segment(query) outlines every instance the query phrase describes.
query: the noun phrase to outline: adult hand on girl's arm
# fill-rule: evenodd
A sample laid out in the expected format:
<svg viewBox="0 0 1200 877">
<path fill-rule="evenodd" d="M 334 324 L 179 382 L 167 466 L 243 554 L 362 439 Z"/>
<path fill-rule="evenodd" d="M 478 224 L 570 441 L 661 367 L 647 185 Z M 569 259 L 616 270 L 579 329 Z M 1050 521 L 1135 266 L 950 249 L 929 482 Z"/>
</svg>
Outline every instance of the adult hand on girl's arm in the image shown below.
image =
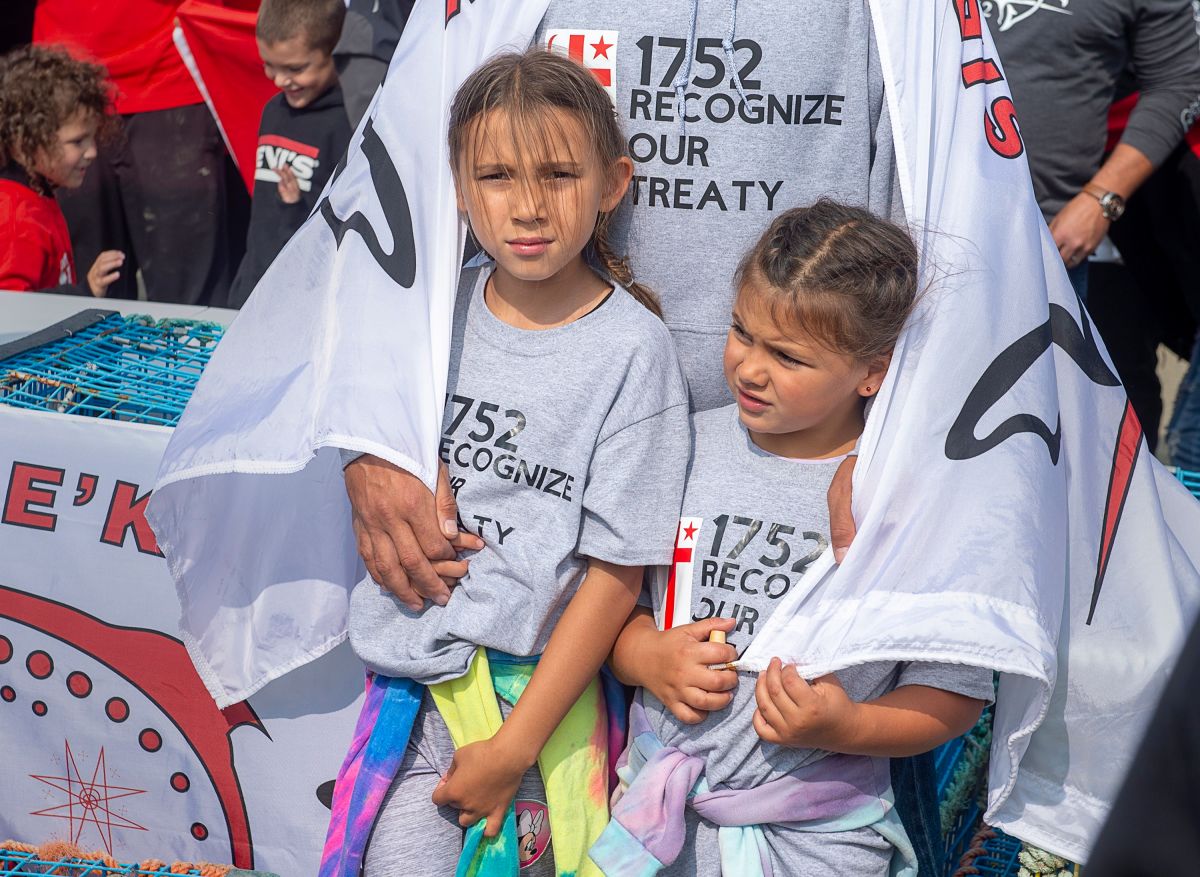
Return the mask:
<svg viewBox="0 0 1200 877">
<path fill-rule="evenodd" d="M 445 778 L 434 792 L 433 803 L 460 809 L 460 824 L 466 827 L 486 818 L 485 836 L 493 837 L 500 831 L 505 814 L 524 772 L 535 763 L 548 738 L 599 671 L 640 592 L 642 567 L 624 567 L 592 558 L 585 579 L 560 618 L 527 687 L 507 720 L 493 738 L 459 748 Z"/>
<path fill-rule="evenodd" d="M 984 701 L 929 686 L 906 685 L 865 704 L 851 701 L 835 675 L 829 674 L 809 683 L 790 665 L 785 668 L 777 657 L 772 659 L 767 670 L 760 674 L 755 690 L 757 705 L 752 724 L 762 740 L 780 745 L 820 749 L 848 754 L 899 757 L 923 753 L 968 731 L 979 718 Z"/>
<path fill-rule="evenodd" d="M 730 663 L 737 659 L 737 651 L 732 645 L 707 641 L 713 630 L 732 632 L 735 622 L 732 618 L 713 618 L 676 627 L 664 632 L 658 630 L 650 610 L 639 606 L 634 609 L 615 643 L 610 662 L 616 676 L 625 684 L 644 687 L 663 703 L 679 721 L 692 725 L 704 720 L 708 712 L 726 707 L 733 698 L 731 691 L 737 684 L 737 672 L 728 669 L 712 670 L 710 666 Z"/>
<path fill-rule="evenodd" d="M 475 535 L 458 531 L 456 506 L 444 465 L 440 471 L 436 498 L 417 477 L 387 461 L 365 453 L 344 468 L 345 483 L 351 506 L 358 549 L 373 580 L 388 589 L 408 608 L 420 612 L 426 598 L 443 606 L 450 597 L 450 584 L 466 572 L 466 563 L 457 559 L 456 550 L 479 550 L 484 541 Z"/>
</svg>

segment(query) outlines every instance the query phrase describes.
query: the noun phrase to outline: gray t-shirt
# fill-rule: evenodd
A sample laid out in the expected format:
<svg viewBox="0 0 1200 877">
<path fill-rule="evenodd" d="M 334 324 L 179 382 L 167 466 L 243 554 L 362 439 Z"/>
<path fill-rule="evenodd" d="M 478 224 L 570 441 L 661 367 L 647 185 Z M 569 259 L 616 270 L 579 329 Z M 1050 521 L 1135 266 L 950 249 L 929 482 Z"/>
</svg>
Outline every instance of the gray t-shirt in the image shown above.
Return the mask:
<svg viewBox="0 0 1200 877">
<path fill-rule="evenodd" d="M 524 657 L 543 652 L 556 622 L 581 583 L 590 557 L 630 567 L 668 563 L 687 461 L 688 416 L 686 389 L 668 332 L 663 324 L 619 286 L 596 310 L 565 326 L 543 330 L 521 330 L 496 319 L 482 299 L 488 269 L 465 269 L 458 299 L 440 451 L 457 497 L 461 525 L 486 540 L 444 608 L 431 605 L 414 614 L 368 578 L 352 591 L 350 611 L 350 640 L 359 657 L 373 670 L 430 684 L 463 675 L 477 644 Z"/>
<path fill-rule="evenodd" d="M 736 405 L 695 415 L 693 419 L 693 450 L 684 498 L 676 572 L 680 562 L 689 563 L 692 618 L 733 617 L 739 622 L 728 640 L 741 653 L 761 629 L 784 595 L 794 587 L 806 569 L 828 546 L 827 490 L 841 458 L 818 461 L 793 460 L 770 455 L 755 446 L 739 420 Z M 647 690 L 642 696 L 650 724 L 663 742 L 706 759 L 710 787 L 749 788 L 774 779 L 826 755 L 823 751 L 778 746 L 759 739 L 753 728 L 755 675 L 742 674 L 730 707 L 710 713 L 704 721 L 695 725 L 682 724 Z M 840 671 L 836 675 L 853 701 L 870 701 L 902 685 L 926 685 L 987 700 L 992 698 L 992 673 L 988 670 L 941 663 L 871 663 Z"/>
<path fill-rule="evenodd" d="M 630 202 L 613 239 L 629 253 L 636 275 L 660 295 L 697 411 L 732 402 L 720 367 L 733 297 L 732 276 L 740 258 L 780 211 L 811 203 L 823 195 L 895 218 L 902 215 L 895 174 L 891 131 L 876 43 L 866 0 L 730 3 L 725 0 L 666 0 L 651 3 L 622 0 L 551 0 L 534 41 L 573 54 L 608 84 L 635 163 Z M 673 81 L 684 73 L 688 60 L 687 44 L 693 13 L 697 20 L 685 95 L 687 114 L 681 128 Z M 739 75 L 746 103 L 733 83 L 734 70 Z M 725 38 L 731 40 L 732 58 L 721 47 Z"/>
</svg>

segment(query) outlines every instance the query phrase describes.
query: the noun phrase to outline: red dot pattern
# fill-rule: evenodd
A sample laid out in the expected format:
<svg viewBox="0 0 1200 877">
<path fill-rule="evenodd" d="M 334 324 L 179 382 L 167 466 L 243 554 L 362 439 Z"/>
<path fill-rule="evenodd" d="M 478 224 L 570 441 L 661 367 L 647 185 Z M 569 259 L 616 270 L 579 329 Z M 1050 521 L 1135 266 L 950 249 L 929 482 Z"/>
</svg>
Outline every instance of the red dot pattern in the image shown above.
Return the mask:
<svg viewBox="0 0 1200 877">
<path fill-rule="evenodd" d="M 13 657 L 13 648 L 10 640 L 6 637 L 0 636 L 0 664 L 7 663 Z"/>
<path fill-rule="evenodd" d="M 41 679 L 49 678 L 53 671 L 53 661 L 46 652 L 38 650 L 30 653 L 27 658 L 26 665 L 28 672 L 36 678 Z"/>
<path fill-rule="evenodd" d="M 156 752 L 162 747 L 162 739 L 160 734 L 153 729 L 148 728 L 142 730 L 138 739 L 140 744 L 143 749 L 149 752 Z"/>
<path fill-rule="evenodd" d="M 3 686 L 0 690 L 0 699 L 10 703 L 14 701 L 16 697 L 16 691 L 10 686 Z"/>
<path fill-rule="evenodd" d="M 209 834 L 207 827 L 203 824 L 197 822 L 192 825 L 190 830 L 193 837 L 197 840 L 206 840 Z"/>
<path fill-rule="evenodd" d="M 32 705 L 32 710 L 34 714 L 40 717 L 46 715 L 48 710 L 46 704 L 41 701 L 34 701 Z"/>
<path fill-rule="evenodd" d="M 92 683 L 89 677 L 84 673 L 79 671 L 75 671 L 68 675 L 66 682 L 68 689 L 72 695 L 78 698 L 84 698 L 90 695 L 92 691 Z"/>
<path fill-rule="evenodd" d="M 178 792 L 185 792 L 189 790 L 190 786 L 190 780 L 187 775 L 181 772 L 175 772 L 170 779 L 170 784 L 173 789 Z"/>
<path fill-rule="evenodd" d="M 129 716 L 129 708 L 127 703 L 121 698 L 117 697 L 113 697 L 106 702 L 105 709 L 106 714 L 109 719 L 114 722 L 124 722 Z"/>
</svg>

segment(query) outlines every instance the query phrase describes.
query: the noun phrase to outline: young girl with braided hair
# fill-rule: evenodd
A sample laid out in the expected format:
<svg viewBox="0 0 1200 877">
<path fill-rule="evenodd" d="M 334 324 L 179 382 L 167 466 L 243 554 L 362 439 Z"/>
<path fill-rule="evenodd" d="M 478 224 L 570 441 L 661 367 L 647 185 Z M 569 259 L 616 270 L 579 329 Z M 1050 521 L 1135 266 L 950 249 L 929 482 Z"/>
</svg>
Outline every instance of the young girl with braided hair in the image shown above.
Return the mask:
<svg viewBox="0 0 1200 877">
<path fill-rule="evenodd" d="M 607 238 L 611 219 L 623 200 L 633 169 L 610 99 L 590 72 L 563 56 L 535 51 L 497 56 L 464 81 L 451 107 L 448 143 L 460 207 L 482 252 L 463 272 L 456 307 L 440 453 L 457 499 L 461 528 L 484 540 L 446 604 L 412 610 L 368 578 L 351 594 L 350 643 L 374 675 L 354 742 L 338 780 L 322 875 L 355 875 L 365 855 L 365 875 L 410 875 L 479 874 L 598 873 L 586 853 L 608 819 L 607 731 L 610 722 L 596 677 L 641 590 L 643 566 L 668 563 L 687 459 L 688 401 L 684 380 L 654 295 L 638 284 Z"/>
<path fill-rule="evenodd" d="M 620 771 L 625 789 L 593 857 L 607 874 L 854 875 L 914 874 L 912 849 L 892 806 L 888 758 L 922 753 L 970 729 L 993 692 L 990 671 L 942 663 L 868 663 L 809 681 L 777 659 L 755 680 L 729 668 L 814 560 L 829 548 L 826 494 L 837 466 L 854 447 L 864 427 L 866 402 L 876 393 L 918 294 L 918 253 L 905 230 L 864 210 L 823 200 L 780 214 L 742 260 L 735 277 L 737 291 L 724 353 L 724 374 L 737 403 L 694 416 L 692 453 L 679 529 L 676 565 L 670 591 L 655 595 L 659 626 L 648 608 L 637 610 L 616 645 L 613 664 L 619 676 L 644 684 L 632 711 L 629 748 Z M 726 634 L 728 641 L 707 642 L 713 630 Z"/>
</svg>

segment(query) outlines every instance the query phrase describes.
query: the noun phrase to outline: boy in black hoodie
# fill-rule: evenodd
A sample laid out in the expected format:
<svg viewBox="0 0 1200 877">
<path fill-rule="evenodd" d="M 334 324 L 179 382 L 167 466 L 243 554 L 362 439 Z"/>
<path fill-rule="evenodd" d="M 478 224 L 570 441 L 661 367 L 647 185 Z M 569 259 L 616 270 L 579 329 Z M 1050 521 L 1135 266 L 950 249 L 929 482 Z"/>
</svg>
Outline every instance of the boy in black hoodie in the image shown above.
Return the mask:
<svg viewBox="0 0 1200 877">
<path fill-rule="evenodd" d="M 261 119 L 256 160 L 255 182 L 246 253 L 229 294 L 229 307 L 240 308 L 274 259 L 310 213 L 335 166 L 347 148 L 352 133 L 331 52 L 339 37 L 345 13 L 344 0 L 263 0 L 256 25 L 257 44 L 266 75 L 282 90 L 265 105 Z"/>
</svg>

